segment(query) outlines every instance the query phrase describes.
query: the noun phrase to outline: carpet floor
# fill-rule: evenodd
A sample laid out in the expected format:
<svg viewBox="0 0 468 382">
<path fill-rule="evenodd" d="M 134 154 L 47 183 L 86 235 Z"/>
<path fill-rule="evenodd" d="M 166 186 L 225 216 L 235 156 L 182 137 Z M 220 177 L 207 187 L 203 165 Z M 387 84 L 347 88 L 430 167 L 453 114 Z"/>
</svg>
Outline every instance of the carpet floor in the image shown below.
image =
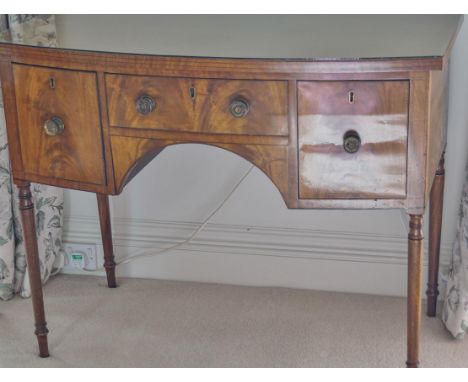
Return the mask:
<svg viewBox="0 0 468 382">
<path fill-rule="evenodd" d="M 57 276 L 45 286 L 45 298 L 49 335 L 50 358 L 44 359 L 37 357 L 36 341 L 33 333 L 31 300 L 16 298 L 8 302 L 0 302 L 0 367 L 403 367 L 406 353 L 406 300 L 401 298 L 265 287 L 248 287 L 212 284 L 134 279 L 121 279 L 117 289 L 107 289 L 104 278 L 70 276 Z M 439 318 L 431 319 L 423 316 L 421 346 L 421 367 L 468 367 L 468 340 L 454 340 L 444 328 Z"/>
</svg>

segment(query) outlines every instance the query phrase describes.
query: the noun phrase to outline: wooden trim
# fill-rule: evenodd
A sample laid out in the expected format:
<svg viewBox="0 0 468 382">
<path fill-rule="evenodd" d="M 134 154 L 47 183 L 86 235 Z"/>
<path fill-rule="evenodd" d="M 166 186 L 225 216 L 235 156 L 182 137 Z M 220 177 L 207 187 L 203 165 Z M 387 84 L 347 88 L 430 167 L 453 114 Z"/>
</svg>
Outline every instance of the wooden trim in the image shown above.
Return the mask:
<svg viewBox="0 0 468 382">
<path fill-rule="evenodd" d="M 171 131 L 135 128 L 115 127 L 110 127 L 110 134 L 113 136 L 120 136 L 142 138 L 165 140 L 171 140 L 184 141 L 187 143 L 224 143 L 247 144 L 270 145 L 288 145 L 289 139 L 287 136 L 270 136 L 260 135 L 262 136 L 239 134 L 240 135 L 226 134 L 221 134 L 189 132 L 179 132 Z"/>
<path fill-rule="evenodd" d="M 24 169 L 21 152 L 21 146 L 19 136 L 18 118 L 17 113 L 15 89 L 11 62 L 0 62 L 0 74 L 3 97 L 4 109 L 6 123 L 8 127 L 7 131 L 10 160 L 13 173 L 13 176 L 17 176 L 21 177 L 24 173 Z"/>
<path fill-rule="evenodd" d="M 298 199 L 295 208 L 306 209 L 398 209 L 405 208 L 406 204 L 405 199 L 353 199 L 303 199 Z"/>
<path fill-rule="evenodd" d="M 289 103 L 289 124 L 290 140 L 288 148 L 288 170 L 289 190 L 286 203 L 287 203 L 288 208 L 297 208 L 298 206 L 299 187 L 298 158 L 298 128 L 297 123 L 298 119 L 297 110 L 297 81 L 291 80 L 288 85 L 288 89 L 289 93 L 288 97 Z"/>
<path fill-rule="evenodd" d="M 105 83 L 104 73 L 98 71 L 97 76 L 97 85 L 98 89 L 99 105 L 101 125 L 102 130 L 103 134 L 102 140 L 103 146 L 103 159 L 105 164 L 106 176 L 106 180 L 108 187 L 109 193 L 115 193 L 115 180 L 111 146 L 110 135 L 111 134 L 109 125 L 107 101 Z"/>
<path fill-rule="evenodd" d="M 14 178 L 14 183 L 17 184 L 20 182 L 24 182 L 28 181 L 43 184 L 52 186 L 72 189 L 84 191 L 93 192 L 108 193 L 108 186 L 104 184 L 102 185 L 89 183 L 85 183 L 81 182 L 63 179 L 51 177 L 47 177 L 28 173 L 21 174 L 21 176 L 17 174 Z"/>
<path fill-rule="evenodd" d="M 425 208 L 425 174 L 427 155 L 427 142 L 428 114 L 429 96 L 428 92 L 429 84 L 429 73 L 418 73 L 417 76 L 411 79 L 410 90 L 409 127 L 408 132 L 408 153 L 407 186 L 407 197 L 405 206 L 409 214 L 422 214 Z"/>
<path fill-rule="evenodd" d="M 196 72 L 198 77 L 207 74 L 211 76 L 233 74 L 232 67 L 236 68 L 236 74 L 246 74 L 260 76 L 275 74 L 290 78 L 313 72 L 318 73 L 391 72 L 441 70 L 443 62 L 443 57 L 394 58 L 384 59 L 328 60 L 288 60 L 266 59 L 237 59 L 190 57 L 182 57 L 113 53 L 84 51 L 42 47 L 22 46 L 0 42 L 0 60 L 12 61 L 16 63 L 31 64 L 86 70 L 109 71 L 116 73 L 125 73 L 132 67 L 131 74 L 152 74 L 156 72 L 162 75 L 188 75 Z"/>
</svg>

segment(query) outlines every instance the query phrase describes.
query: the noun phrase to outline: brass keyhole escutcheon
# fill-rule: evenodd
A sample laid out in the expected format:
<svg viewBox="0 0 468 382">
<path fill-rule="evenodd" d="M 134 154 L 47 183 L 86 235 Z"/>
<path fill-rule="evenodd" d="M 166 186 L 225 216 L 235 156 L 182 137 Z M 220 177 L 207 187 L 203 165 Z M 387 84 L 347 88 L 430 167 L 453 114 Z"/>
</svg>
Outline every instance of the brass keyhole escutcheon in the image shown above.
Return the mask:
<svg viewBox="0 0 468 382">
<path fill-rule="evenodd" d="M 361 139 L 359 135 L 356 131 L 352 130 L 349 130 L 344 134 L 343 139 L 343 147 L 345 151 L 351 154 L 355 153 L 359 150 L 361 143 Z"/>
<path fill-rule="evenodd" d="M 348 96 L 348 100 L 350 104 L 353 104 L 355 100 L 355 95 L 354 91 L 349 91 Z"/>
<path fill-rule="evenodd" d="M 190 98 L 195 99 L 196 93 L 195 87 L 193 86 L 192 85 L 189 89 L 189 92 Z"/>
</svg>

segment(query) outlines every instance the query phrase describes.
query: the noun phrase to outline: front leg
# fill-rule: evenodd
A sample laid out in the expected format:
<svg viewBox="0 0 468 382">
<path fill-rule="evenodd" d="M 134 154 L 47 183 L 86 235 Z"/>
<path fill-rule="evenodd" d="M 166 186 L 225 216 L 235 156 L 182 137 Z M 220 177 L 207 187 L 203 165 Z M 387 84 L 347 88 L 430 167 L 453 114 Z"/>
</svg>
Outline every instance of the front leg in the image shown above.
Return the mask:
<svg viewBox="0 0 468 382">
<path fill-rule="evenodd" d="M 100 222 L 101 233 L 103 246 L 104 256 L 104 267 L 106 271 L 108 286 L 110 288 L 117 288 L 115 273 L 115 263 L 113 249 L 110 215 L 109 203 L 107 195 L 98 193 L 97 198 Z"/>
<path fill-rule="evenodd" d="M 419 363 L 419 346 L 421 319 L 421 301 L 422 279 L 423 242 L 422 223 L 422 215 L 410 215 L 410 229 L 408 237 L 408 285 L 407 308 L 407 367 L 418 367 Z"/>
<path fill-rule="evenodd" d="M 40 357 L 49 357 L 47 336 L 48 332 L 44 307 L 41 275 L 36 232 L 35 225 L 34 206 L 29 182 L 17 182 L 18 189 L 19 207 L 21 214 L 23 232 L 27 262 L 27 268 L 30 282 L 33 307 L 35 322 L 36 334 L 39 347 L 39 353 Z"/>
</svg>

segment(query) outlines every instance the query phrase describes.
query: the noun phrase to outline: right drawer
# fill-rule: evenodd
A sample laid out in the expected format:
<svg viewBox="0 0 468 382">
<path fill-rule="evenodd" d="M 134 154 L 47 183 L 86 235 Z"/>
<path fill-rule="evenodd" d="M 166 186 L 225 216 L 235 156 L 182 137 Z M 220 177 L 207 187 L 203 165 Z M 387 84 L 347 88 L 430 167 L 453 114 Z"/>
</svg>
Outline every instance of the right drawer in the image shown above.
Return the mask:
<svg viewBox="0 0 468 382">
<path fill-rule="evenodd" d="M 391 199 L 406 198 L 406 188 L 409 81 L 299 81 L 298 86 L 298 133 L 299 155 L 299 199 Z"/>
</svg>

